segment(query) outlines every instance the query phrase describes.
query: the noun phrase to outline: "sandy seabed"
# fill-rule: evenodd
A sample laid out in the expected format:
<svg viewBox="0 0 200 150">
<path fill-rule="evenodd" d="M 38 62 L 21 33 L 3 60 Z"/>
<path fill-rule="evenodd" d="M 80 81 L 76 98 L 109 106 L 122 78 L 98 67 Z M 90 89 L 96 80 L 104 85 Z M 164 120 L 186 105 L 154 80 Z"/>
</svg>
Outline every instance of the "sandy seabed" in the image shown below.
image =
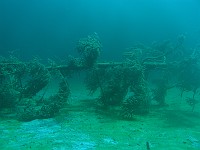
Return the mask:
<svg viewBox="0 0 200 150">
<path fill-rule="evenodd" d="M 149 143 L 149 150 L 200 150 L 200 102 L 196 105 L 194 110 L 186 103 L 185 98 L 187 97 L 191 97 L 192 93 L 190 92 L 185 92 L 181 98 L 180 91 L 175 88 L 168 91 L 166 99 L 167 106 L 160 108 L 152 108 L 149 114 L 141 116 L 135 116 L 133 120 L 124 120 L 119 117 L 116 111 L 112 110 L 105 110 L 97 108 L 95 99 L 98 95 L 98 93 L 92 96 L 88 96 L 88 93 L 82 84 L 72 84 L 71 89 L 70 104 L 61 110 L 57 117 L 49 119 L 35 120 L 28 122 L 20 122 L 10 117 L 6 118 L 1 116 L 0 121 L 0 150 L 25 150 L 29 149 L 38 150 L 98 150 L 147 150 L 146 143 Z M 200 99 L 198 94 L 196 99 Z"/>
</svg>

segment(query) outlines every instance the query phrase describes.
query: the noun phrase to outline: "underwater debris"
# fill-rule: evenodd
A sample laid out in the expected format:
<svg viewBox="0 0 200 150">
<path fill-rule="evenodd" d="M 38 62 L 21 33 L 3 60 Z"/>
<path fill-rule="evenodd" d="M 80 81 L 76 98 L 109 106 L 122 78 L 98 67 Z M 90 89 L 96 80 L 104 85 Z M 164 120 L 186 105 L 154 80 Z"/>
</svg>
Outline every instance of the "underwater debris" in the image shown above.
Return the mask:
<svg viewBox="0 0 200 150">
<path fill-rule="evenodd" d="M 102 86 L 103 82 L 102 78 L 106 78 L 104 77 L 105 75 L 105 71 L 107 70 L 103 69 L 102 69 L 94 67 L 95 68 L 93 68 L 89 71 L 88 71 L 86 76 L 85 79 L 85 83 L 86 87 L 90 94 L 91 95 L 97 91 L 98 89 L 99 87 L 101 91 L 103 91 L 103 87 Z"/>
<path fill-rule="evenodd" d="M 149 142 L 146 142 L 146 149 L 149 150 L 150 150 L 150 146 Z"/>
<path fill-rule="evenodd" d="M 194 111 L 194 109 L 197 103 L 199 103 L 199 101 L 195 100 L 197 99 L 187 97 L 186 100 L 187 104 L 192 107 L 192 111 Z"/>
<path fill-rule="evenodd" d="M 193 99 L 195 95 L 197 90 L 200 86 L 200 77 L 199 79 L 200 73 L 200 67 L 196 58 L 191 58 L 191 57 L 187 59 L 186 59 L 179 64 L 178 68 L 177 68 L 179 72 L 177 76 L 179 81 L 178 87 L 181 89 L 182 93 L 185 91 L 193 91 Z"/>
<path fill-rule="evenodd" d="M 0 100 L 0 109 L 5 108 L 10 108 L 14 107 L 18 99 L 17 99 L 20 95 L 20 93 L 22 89 L 22 77 L 25 73 L 27 71 L 26 68 L 26 64 L 19 61 L 16 57 L 10 56 L 9 58 L 5 58 L 1 57 L 0 60 Z"/>
<path fill-rule="evenodd" d="M 89 93 L 94 93 L 97 89 L 101 89 L 100 90 L 101 95 L 99 97 L 98 102 L 104 106 L 109 107 L 113 106 L 120 105 L 123 100 L 123 99 L 127 92 L 127 83 L 129 83 L 124 81 L 126 80 L 123 71 L 123 67 L 117 66 L 115 67 L 109 68 L 109 67 L 105 69 L 96 69 L 94 68 L 88 75 L 85 81 L 86 81 L 86 83 L 87 89 L 91 92 Z"/>
<path fill-rule="evenodd" d="M 133 95 L 128 97 L 123 103 L 122 105 L 122 109 L 121 116 L 126 119 L 131 119 L 135 116 L 133 115 L 144 114 L 145 114 L 149 112 L 150 103 L 149 100 L 149 95 L 146 86 L 142 85 L 138 85 L 133 88 L 135 89 L 132 89 Z"/>
<path fill-rule="evenodd" d="M 147 94 L 148 94 L 144 77 L 143 68 L 140 64 L 139 62 L 134 59 L 135 60 L 127 60 L 126 62 L 116 66 L 113 66 L 109 64 L 107 64 L 107 68 L 105 67 L 100 69 L 96 68 L 93 68 L 86 78 L 86 83 L 87 89 L 91 92 L 89 93 L 94 93 L 98 88 L 100 91 L 100 95 L 98 99 L 98 102 L 104 107 L 109 108 L 117 106 L 121 106 L 122 112 L 120 112 L 122 117 L 126 118 L 130 118 L 133 117 L 133 114 L 137 114 L 141 113 L 148 112 L 149 102 L 147 102 Z M 127 98 L 129 99 L 125 98 L 131 93 L 135 94 L 134 95 L 134 96 Z"/>
<path fill-rule="evenodd" d="M 83 38 L 79 40 L 77 45 L 77 49 L 80 54 L 82 58 L 81 59 L 84 66 L 91 67 L 96 63 L 98 57 L 99 57 L 101 50 L 102 46 L 97 33 L 93 33 L 95 34 L 90 35 L 86 38 Z"/>
<path fill-rule="evenodd" d="M 28 77 L 27 81 L 24 81 L 25 83 L 22 89 L 22 97 L 25 98 L 30 98 L 34 96 L 40 91 L 49 83 L 50 77 L 49 71 L 45 68 L 46 67 L 37 61 L 39 60 L 34 60 L 34 61 L 27 64 Z"/>
<path fill-rule="evenodd" d="M 164 79 L 160 79 L 158 82 L 157 80 L 156 87 L 153 91 L 153 100 L 155 100 L 160 106 L 164 106 L 166 105 L 165 100 L 165 98 L 167 94 L 168 87 L 166 81 L 166 79 L 162 78 Z"/>
<path fill-rule="evenodd" d="M 54 95 L 49 97 L 49 98 L 37 97 L 29 98 L 24 98 L 20 100 L 17 104 L 16 109 L 17 107 L 17 118 L 22 121 L 30 121 L 36 119 L 42 119 L 54 117 L 59 111 L 68 101 L 68 97 L 70 93 L 69 87 L 68 86 L 64 80 L 61 80 L 59 84 L 59 89 L 57 93 L 57 94 Z"/>
<path fill-rule="evenodd" d="M 24 121 L 29 121 L 34 119 L 47 118 L 53 117 L 59 110 L 67 101 L 69 94 L 69 90 L 68 85 L 63 77 L 59 79 L 62 81 L 60 83 L 58 93 L 51 97 L 47 98 L 44 97 L 45 93 L 46 93 L 44 89 L 49 83 L 51 77 L 52 79 L 54 75 L 50 73 L 46 67 L 40 63 L 38 59 L 34 59 L 33 61 L 25 63 L 21 62 L 16 58 L 11 57 L 7 59 L 5 58 L 1 58 L 0 66 L 0 109 L 7 108 L 11 108 L 12 110 L 16 110 L 17 116 L 18 119 Z M 42 91 L 44 93 L 40 96 L 37 94 Z"/>
<path fill-rule="evenodd" d="M 187 98 L 186 100 L 193 110 L 197 102 L 194 98 L 196 92 L 200 85 L 199 49 L 195 49 L 191 55 L 186 55 L 182 54 L 184 37 L 179 38 L 177 44 L 173 44 L 169 41 L 165 41 L 162 43 L 157 43 L 150 47 L 144 45 L 140 45 L 129 48 L 127 52 L 123 54 L 128 58 L 121 62 L 97 62 L 102 47 L 98 35 L 95 33 L 78 41 L 76 48 L 81 56 L 77 58 L 70 56 L 67 64 L 63 65 L 57 65 L 53 61 L 49 67 L 42 64 L 38 59 L 28 62 L 22 62 L 14 57 L 5 58 L 1 57 L 0 62 L 0 109 L 9 107 L 16 111 L 18 119 L 25 121 L 29 121 L 35 119 L 54 117 L 62 107 L 62 106 L 68 102 L 68 97 L 70 93 L 69 86 L 65 78 L 75 72 L 82 70 L 87 71 L 86 79 L 85 81 L 88 91 L 92 94 L 98 90 L 99 91 L 98 104 L 107 108 L 117 108 L 120 114 L 124 118 L 133 118 L 134 115 L 148 113 L 150 105 L 150 99 L 149 95 L 150 91 L 148 85 L 148 76 L 152 71 L 162 76 L 162 75 L 159 71 L 161 70 L 167 73 L 172 72 L 174 84 L 184 91 L 187 90 L 194 92 L 193 98 Z M 166 82 L 162 82 L 156 85 L 156 89 L 154 91 L 154 100 L 158 102 L 159 105 L 165 105 L 165 95 L 166 97 L 168 87 Z M 46 92 L 50 83 L 55 77 L 60 81 L 56 92 L 49 97 L 46 96 Z M 176 59 L 175 55 L 179 54 L 180 58 Z"/>
</svg>

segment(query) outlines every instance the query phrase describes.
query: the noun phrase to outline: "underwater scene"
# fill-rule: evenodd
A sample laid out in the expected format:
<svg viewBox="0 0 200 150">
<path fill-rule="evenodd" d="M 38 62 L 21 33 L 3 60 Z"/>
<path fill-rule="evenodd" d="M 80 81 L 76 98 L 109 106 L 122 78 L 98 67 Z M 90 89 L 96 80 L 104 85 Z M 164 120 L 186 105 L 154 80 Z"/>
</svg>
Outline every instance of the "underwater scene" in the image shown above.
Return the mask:
<svg viewBox="0 0 200 150">
<path fill-rule="evenodd" d="M 200 150 L 200 0 L 194 0 L 60 0 L 0 0 L 0 150 L 137 150 Z"/>
</svg>

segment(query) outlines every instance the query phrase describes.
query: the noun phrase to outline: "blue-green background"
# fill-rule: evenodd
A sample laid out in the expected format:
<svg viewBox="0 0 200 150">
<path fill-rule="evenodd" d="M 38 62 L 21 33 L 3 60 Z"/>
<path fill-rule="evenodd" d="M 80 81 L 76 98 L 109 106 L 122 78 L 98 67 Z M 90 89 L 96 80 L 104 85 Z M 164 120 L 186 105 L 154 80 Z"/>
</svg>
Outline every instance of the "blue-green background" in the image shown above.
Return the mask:
<svg viewBox="0 0 200 150">
<path fill-rule="evenodd" d="M 74 55 L 76 43 L 79 39 L 95 32 L 97 32 L 100 37 L 103 46 L 102 59 L 111 59 L 121 57 L 121 53 L 127 48 L 138 42 L 149 44 L 155 41 L 159 41 L 171 39 L 175 41 L 179 34 L 185 34 L 186 38 L 186 44 L 185 46 L 189 48 L 194 47 L 200 42 L 200 0 L 0 0 L 0 55 L 9 55 L 8 51 L 13 51 L 23 58 L 31 58 L 34 56 L 38 56 L 45 59 L 49 57 L 61 57 L 59 58 L 64 59 L 70 54 Z"/>
</svg>

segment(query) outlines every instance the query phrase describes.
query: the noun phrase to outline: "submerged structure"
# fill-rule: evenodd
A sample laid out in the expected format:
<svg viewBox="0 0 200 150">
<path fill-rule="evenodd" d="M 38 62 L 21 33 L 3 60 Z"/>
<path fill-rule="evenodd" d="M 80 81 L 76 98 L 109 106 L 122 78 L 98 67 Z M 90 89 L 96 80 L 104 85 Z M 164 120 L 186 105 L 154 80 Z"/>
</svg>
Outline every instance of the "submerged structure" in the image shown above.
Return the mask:
<svg viewBox="0 0 200 150">
<path fill-rule="evenodd" d="M 177 43 L 174 44 L 169 41 L 165 41 L 162 43 L 155 43 L 150 47 L 140 44 L 134 46 L 128 49 L 128 51 L 123 54 L 126 59 L 122 62 L 106 62 L 102 63 L 97 61 L 103 48 L 98 35 L 95 33 L 79 40 L 76 48 L 80 55 L 81 56 L 77 58 L 70 56 L 67 64 L 58 65 L 54 62 L 47 66 L 43 64 L 36 58 L 29 62 L 23 62 L 12 56 L 8 58 L 0 57 L 0 110 L 8 109 L 12 110 L 11 112 L 18 120 L 25 121 L 30 121 L 35 119 L 50 118 L 59 115 L 59 110 L 65 105 L 70 105 L 68 101 L 70 94 L 70 90 L 67 78 L 73 73 L 82 70 L 87 72 L 85 83 L 89 93 L 93 94 L 94 92 L 99 91 L 99 97 L 94 103 L 104 108 L 105 111 L 111 108 L 121 117 L 128 119 L 134 117 L 134 115 L 147 114 L 151 110 L 152 102 L 153 101 L 160 107 L 166 106 L 165 97 L 168 89 L 175 87 L 180 88 L 182 92 L 187 91 L 193 91 L 193 97 L 186 99 L 193 111 L 198 101 L 194 98 L 200 85 L 200 48 L 198 47 L 194 49 L 192 53 L 188 54 L 184 53 L 184 35 L 178 37 Z M 50 91 L 49 86 L 51 83 L 55 88 L 54 92 Z M 153 76 L 156 72 L 157 76 Z"/>
</svg>

